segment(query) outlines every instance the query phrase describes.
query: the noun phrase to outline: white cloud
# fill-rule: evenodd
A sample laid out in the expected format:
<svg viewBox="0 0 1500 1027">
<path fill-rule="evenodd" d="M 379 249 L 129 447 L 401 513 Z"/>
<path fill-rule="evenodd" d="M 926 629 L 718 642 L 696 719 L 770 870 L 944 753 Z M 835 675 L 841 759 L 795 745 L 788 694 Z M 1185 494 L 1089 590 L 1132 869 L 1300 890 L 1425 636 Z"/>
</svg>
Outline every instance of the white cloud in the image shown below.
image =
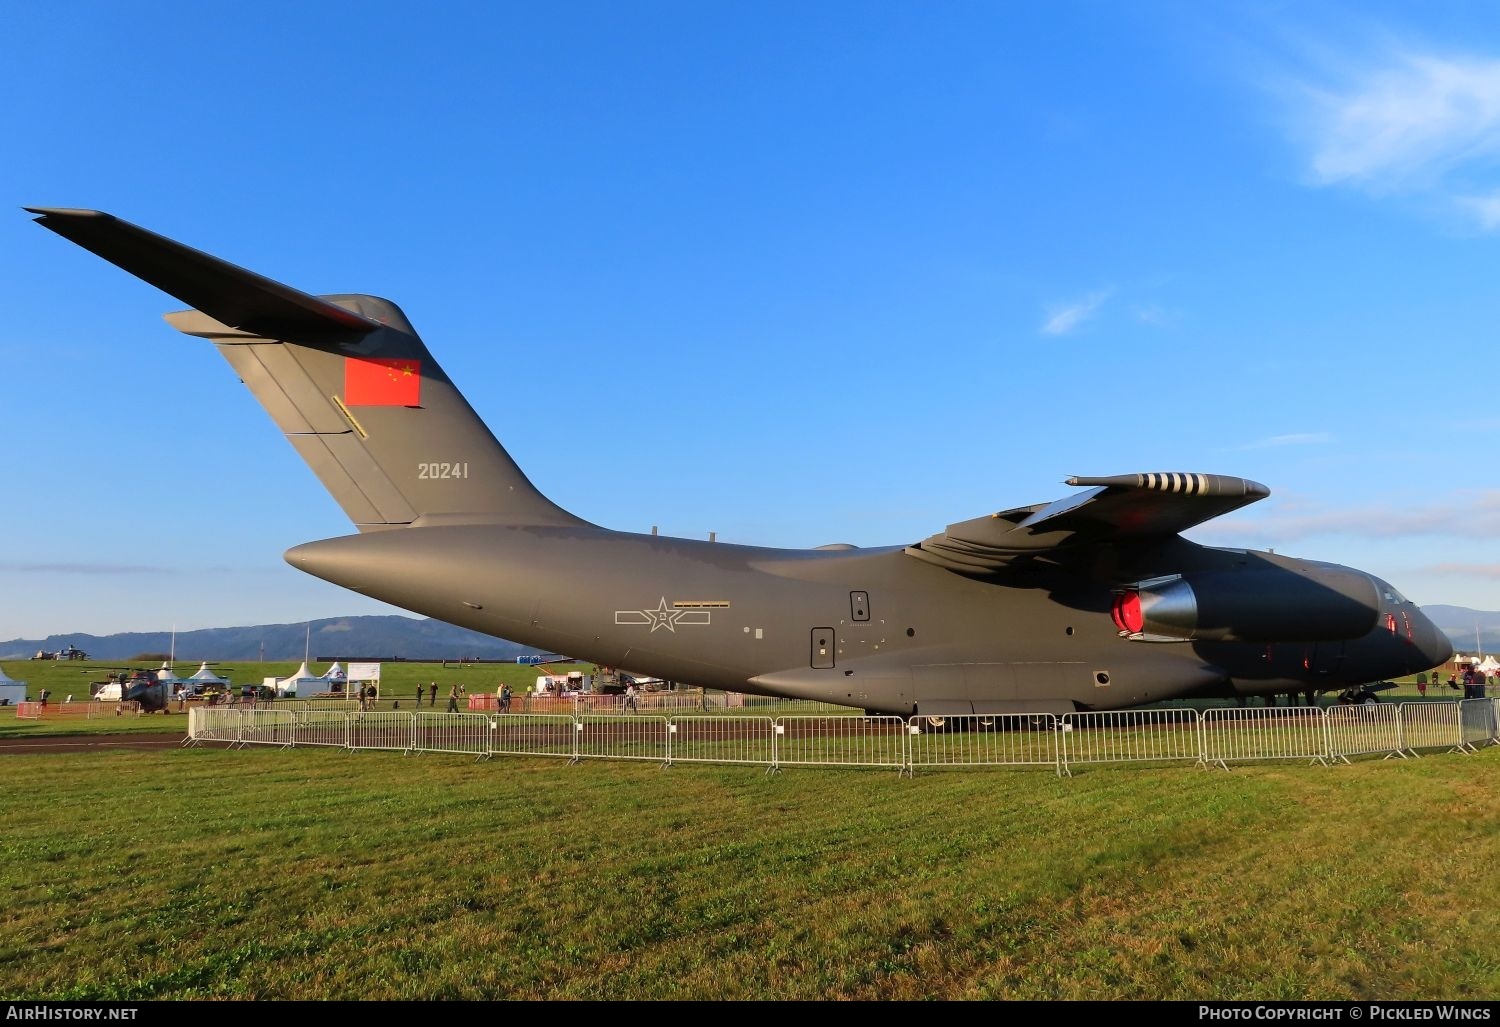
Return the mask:
<svg viewBox="0 0 1500 1027">
<path fill-rule="evenodd" d="M 1485 197 L 1476 196 L 1458 197 L 1458 203 L 1469 210 L 1485 231 L 1492 231 L 1500 228 L 1500 191 Z"/>
<path fill-rule="evenodd" d="M 1500 564 L 1466 564 L 1444 563 L 1420 569 L 1424 572 L 1441 575 L 1450 575 L 1485 578 L 1490 579 L 1500 579 Z"/>
<path fill-rule="evenodd" d="M 1178 316 L 1173 312 L 1152 304 L 1135 306 L 1134 313 L 1139 322 L 1156 327 L 1165 327 L 1175 324 Z"/>
<path fill-rule="evenodd" d="M 1395 509 L 1381 505 L 1335 509 L 1326 508 L 1288 514 L 1270 513 L 1259 518 L 1238 518 L 1231 524 L 1213 524 L 1195 532 L 1195 536 L 1205 541 L 1210 537 L 1221 540 L 1212 544 L 1279 544 L 1320 536 L 1338 536 L 1371 539 L 1388 539 L 1418 536 L 1440 536 L 1489 540 L 1500 539 L 1500 488 L 1456 496 L 1443 503 L 1424 507 Z"/>
<path fill-rule="evenodd" d="M 1500 229 L 1500 194 L 1487 187 L 1500 176 L 1500 60 L 1469 56 L 1441 56 L 1407 51 L 1367 60 L 1336 86 L 1304 86 L 1300 89 L 1310 146 L 1309 160 L 1315 181 L 1323 185 L 1348 185 L 1376 194 L 1436 195 L 1487 230 Z"/>
<path fill-rule="evenodd" d="M 1311 445 L 1331 443 L 1334 437 L 1329 433 L 1323 432 L 1315 433 L 1298 433 L 1278 435 L 1254 441 L 1241 446 L 1239 450 L 1250 450 L 1293 445 Z"/>
<path fill-rule="evenodd" d="M 1067 305 L 1050 310 L 1041 328 L 1042 334 L 1053 335 L 1062 335 L 1067 334 L 1092 317 L 1110 296 L 1110 290 L 1099 290 Z"/>
</svg>

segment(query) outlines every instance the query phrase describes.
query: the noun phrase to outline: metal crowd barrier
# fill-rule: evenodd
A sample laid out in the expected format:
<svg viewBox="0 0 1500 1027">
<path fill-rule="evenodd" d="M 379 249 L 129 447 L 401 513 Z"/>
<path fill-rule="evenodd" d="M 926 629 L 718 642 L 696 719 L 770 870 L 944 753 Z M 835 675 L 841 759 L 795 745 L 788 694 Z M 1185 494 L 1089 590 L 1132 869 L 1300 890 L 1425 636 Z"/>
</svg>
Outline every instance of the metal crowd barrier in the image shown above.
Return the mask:
<svg viewBox="0 0 1500 1027">
<path fill-rule="evenodd" d="M 1001 766 L 1052 766 L 1059 775 L 1065 773 L 1060 757 L 1058 722 L 1052 714 L 1035 715 L 959 715 L 946 717 L 941 730 L 936 730 L 928 718 L 916 716 L 907 722 L 908 767 Z"/>
<path fill-rule="evenodd" d="M 1215 765 L 1227 769 L 1228 762 L 1273 759 L 1300 759 L 1328 765 L 1327 719 L 1319 707 L 1296 707 L 1248 708 L 1218 708 L 1204 711 L 1202 722 L 1203 751 L 1201 761 L 1204 766 Z"/>
<path fill-rule="evenodd" d="M 1459 706 L 1460 738 L 1460 746 L 1468 752 L 1477 752 L 1479 747 L 1496 742 L 1496 724 L 1495 707 L 1492 699 L 1472 699 L 1460 701 Z"/>
<path fill-rule="evenodd" d="M 489 759 L 490 716 L 485 714 L 459 713 L 429 713 L 414 713 L 414 740 L 410 749 L 419 752 L 443 752 L 472 755 L 479 759 Z"/>
<path fill-rule="evenodd" d="M 576 742 L 575 719 L 571 716 L 515 713 L 495 716 L 491 720 L 489 751 L 491 755 L 559 756 L 573 760 Z"/>
<path fill-rule="evenodd" d="M 1203 727 L 1201 717 L 1193 710 L 1162 709 L 1158 710 L 1132 710 L 1066 714 L 1060 720 L 1060 765 L 1063 772 L 1070 774 L 1069 764 L 1080 763 L 1162 762 L 1177 761 L 1203 762 Z"/>
<path fill-rule="evenodd" d="M 575 719 L 576 746 L 571 762 L 587 758 L 623 760 L 652 760 L 667 766 L 670 762 L 668 719 L 662 716 L 628 715 L 619 716 L 586 714 Z"/>
<path fill-rule="evenodd" d="M 888 767 L 909 775 L 917 767 L 1052 766 L 1058 775 L 1071 775 L 1071 765 L 1143 762 L 1187 762 L 1227 768 L 1231 762 L 1288 759 L 1350 763 L 1350 756 L 1383 753 L 1387 759 L 1437 748 L 1466 753 L 1500 741 L 1500 699 L 1329 707 L 1294 707 L 1140 710 L 1053 715 L 953 716 L 938 725 L 926 717 L 697 715 L 506 714 L 193 707 L 190 711 L 188 744 L 214 740 L 231 744 L 312 745 L 411 752 L 448 752 L 487 758 L 496 754 L 563 757 L 572 762 L 589 759 L 751 764 L 777 771 L 783 766 Z"/>
<path fill-rule="evenodd" d="M 777 736 L 773 718 L 747 715 L 718 716 L 704 714 L 672 719 L 668 725 L 670 762 L 709 762 L 763 765 L 770 767 L 775 766 Z"/>
<path fill-rule="evenodd" d="M 377 711 L 353 715 L 343 714 L 348 745 L 351 750 L 376 750 L 410 752 L 417 744 L 416 719 L 420 714 L 385 711 Z"/>
<path fill-rule="evenodd" d="M 1405 751 L 1415 756 L 1418 749 L 1445 749 L 1449 751 L 1465 751 L 1459 713 L 1460 702 L 1405 702 L 1400 704 L 1402 729 L 1402 744 Z"/>
<path fill-rule="evenodd" d="M 1386 759 L 1397 757 L 1406 758 L 1405 746 L 1402 740 L 1402 722 L 1400 706 L 1394 704 L 1379 703 L 1331 707 L 1325 711 L 1328 731 L 1329 757 L 1334 760 L 1349 763 L 1349 756 L 1384 752 Z"/>
<path fill-rule="evenodd" d="M 796 765 L 893 767 L 904 773 L 910 769 L 906 746 L 907 721 L 897 716 L 854 717 L 850 716 L 790 716 L 776 719 L 774 729 L 774 766 Z"/>
</svg>

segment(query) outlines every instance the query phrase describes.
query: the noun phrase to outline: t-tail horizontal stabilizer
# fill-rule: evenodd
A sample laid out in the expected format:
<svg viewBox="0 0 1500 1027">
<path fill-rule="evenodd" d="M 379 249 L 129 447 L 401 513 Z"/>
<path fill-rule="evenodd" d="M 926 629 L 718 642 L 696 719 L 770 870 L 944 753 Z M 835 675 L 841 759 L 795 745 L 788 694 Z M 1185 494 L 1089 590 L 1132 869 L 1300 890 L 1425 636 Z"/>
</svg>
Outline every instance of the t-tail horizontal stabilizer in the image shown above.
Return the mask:
<svg viewBox="0 0 1500 1027">
<path fill-rule="evenodd" d="M 365 334 L 380 328 L 380 323 L 320 298 L 289 287 L 99 211 L 58 208 L 29 208 L 25 210 L 41 215 L 36 222 L 222 323 L 252 336 L 312 343 Z"/>
<path fill-rule="evenodd" d="M 394 302 L 367 295 L 312 296 L 98 211 L 29 207 L 38 223 L 195 308 L 166 316 L 179 331 L 211 340 L 360 530 L 456 522 L 572 526 L 587 525 L 548 500 L 531 484 L 439 366 Z"/>
</svg>

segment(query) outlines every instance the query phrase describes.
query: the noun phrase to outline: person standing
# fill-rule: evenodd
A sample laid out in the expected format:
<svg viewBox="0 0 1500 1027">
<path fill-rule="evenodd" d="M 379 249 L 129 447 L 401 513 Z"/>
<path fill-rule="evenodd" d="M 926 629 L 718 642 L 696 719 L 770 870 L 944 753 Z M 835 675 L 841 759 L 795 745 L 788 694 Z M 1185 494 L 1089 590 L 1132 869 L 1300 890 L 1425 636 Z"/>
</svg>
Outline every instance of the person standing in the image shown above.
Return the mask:
<svg viewBox="0 0 1500 1027">
<path fill-rule="evenodd" d="M 447 708 L 448 713 L 458 713 L 459 686 L 455 684 L 450 687 L 448 699 Z"/>
<path fill-rule="evenodd" d="M 1427 677 L 1425 673 L 1420 673 L 1417 678 L 1416 685 L 1420 697 L 1425 699 L 1427 692 Z"/>
<path fill-rule="evenodd" d="M 435 707 L 437 688 L 436 681 L 431 681 L 429 684 L 429 707 Z"/>
<path fill-rule="evenodd" d="M 510 710 L 512 695 L 512 691 L 508 683 L 503 683 L 500 692 L 500 698 L 499 711 L 507 714 Z"/>
<path fill-rule="evenodd" d="M 627 712 L 638 712 L 636 685 L 632 682 L 626 685 L 624 709 Z"/>
</svg>

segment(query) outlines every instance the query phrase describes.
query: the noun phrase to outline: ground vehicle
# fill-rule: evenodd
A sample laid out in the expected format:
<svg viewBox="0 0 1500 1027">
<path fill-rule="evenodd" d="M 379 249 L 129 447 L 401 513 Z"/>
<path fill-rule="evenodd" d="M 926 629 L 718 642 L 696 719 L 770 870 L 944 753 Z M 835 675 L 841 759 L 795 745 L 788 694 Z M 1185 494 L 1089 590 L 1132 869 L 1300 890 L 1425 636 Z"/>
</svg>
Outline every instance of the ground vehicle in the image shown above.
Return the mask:
<svg viewBox="0 0 1500 1027">
<path fill-rule="evenodd" d="M 620 670 L 609 667 L 599 667 L 594 677 L 593 687 L 595 691 L 605 694 L 624 694 L 627 685 L 634 683 L 638 692 L 654 692 L 667 689 L 668 683 L 662 679 Z"/>
<path fill-rule="evenodd" d="M 581 692 L 587 690 L 590 681 L 581 671 L 573 671 L 560 675 L 539 675 L 536 680 L 535 687 L 536 694 L 562 694 L 568 692 Z"/>
</svg>

